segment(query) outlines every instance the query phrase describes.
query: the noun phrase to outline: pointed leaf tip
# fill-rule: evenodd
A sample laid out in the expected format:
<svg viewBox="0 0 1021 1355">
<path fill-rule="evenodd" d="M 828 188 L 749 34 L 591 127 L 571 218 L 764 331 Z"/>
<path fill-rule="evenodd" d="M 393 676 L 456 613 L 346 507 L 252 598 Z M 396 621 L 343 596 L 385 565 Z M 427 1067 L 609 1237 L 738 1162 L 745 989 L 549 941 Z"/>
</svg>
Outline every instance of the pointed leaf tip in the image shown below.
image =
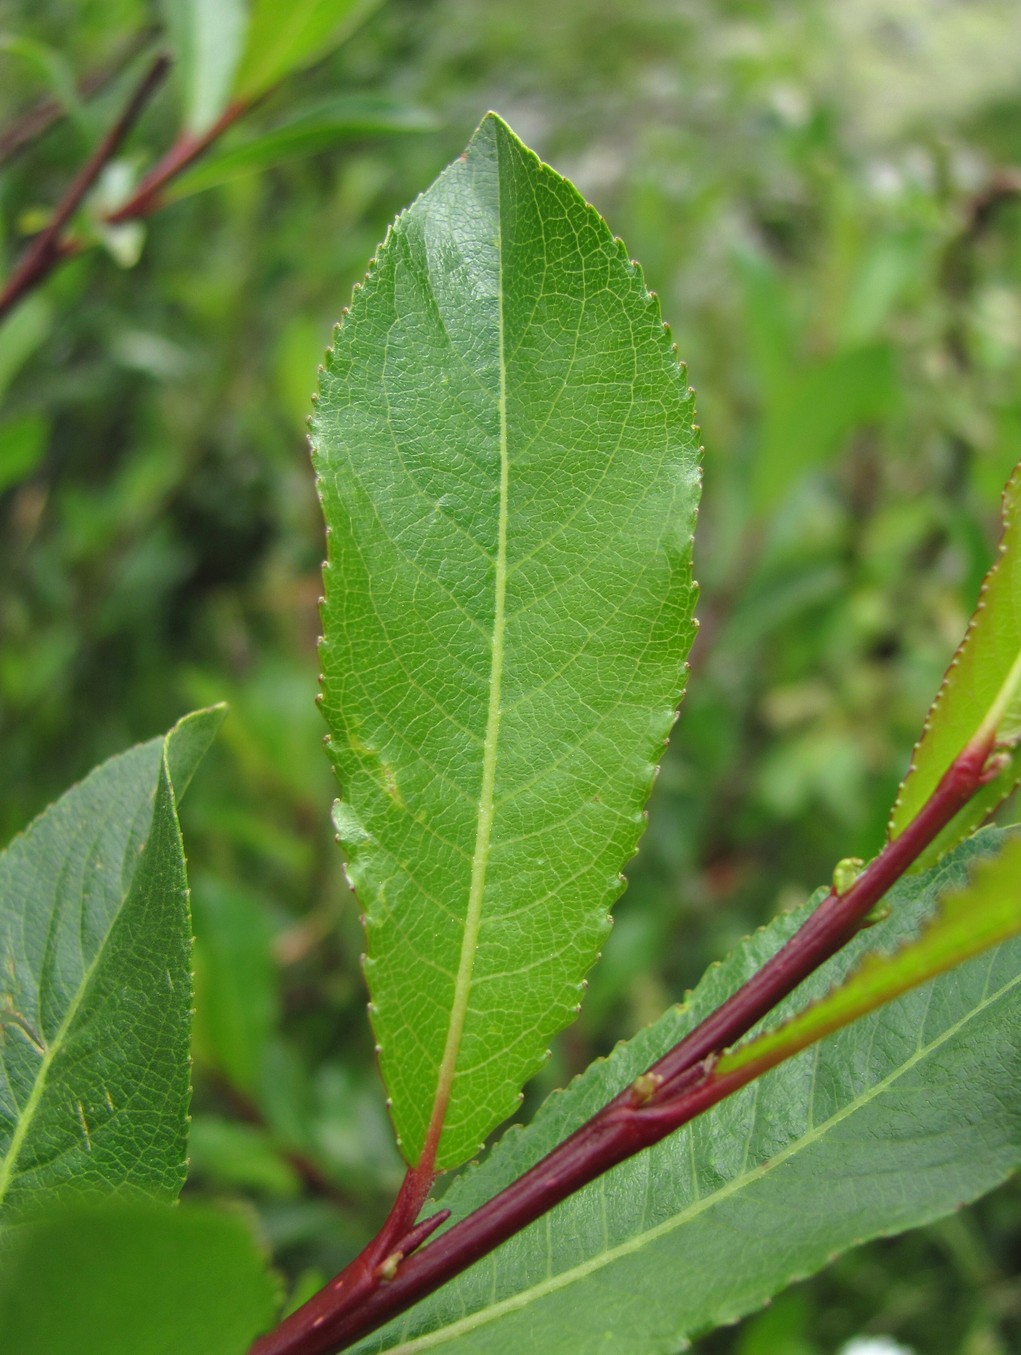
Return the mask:
<svg viewBox="0 0 1021 1355">
<path fill-rule="evenodd" d="M 1007 753 L 1002 770 L 959 814 L 918 863 L 926 866 L 976 828 L 1017 783 L 1019 772 L 1018 742 L 1021 738 L 1021 539 L 1021 465 L 1014 470 L 1003 492 L 1002 532 L 995 560 L 982 585 L 975 610 L 933 703 L 891 815 L 890 838 L 896 838 L 923 807 L 956 757 L 973 741 L 987 741 Z"/>
<path fill-rule="evenodd" d="M 636 847 L 655 767 L 683 690 L 685 657 L 693 633 L 690 559 L 698 476 L 692 400 L 655 303 L 604 223 L 567 182 L 526 149 L 497 114 L 488 114 L 460 158 L 394 223 L 338 334 L 312 422 L 321 496 L 330 534 L 330 568 L 324 573 L 324 709 L 344 807 L 340 829 L 349 873 L 365 909 L 373 1021 L 397 1132 L 411 1163 L 436 1150 L 440 1168 L 463 1161 L 516 1105 L 522 1083 L 543 1058 L 552 1034 L 575 1016 L 579 984 L 598 952 L 624 865 Z"/>
</svg>

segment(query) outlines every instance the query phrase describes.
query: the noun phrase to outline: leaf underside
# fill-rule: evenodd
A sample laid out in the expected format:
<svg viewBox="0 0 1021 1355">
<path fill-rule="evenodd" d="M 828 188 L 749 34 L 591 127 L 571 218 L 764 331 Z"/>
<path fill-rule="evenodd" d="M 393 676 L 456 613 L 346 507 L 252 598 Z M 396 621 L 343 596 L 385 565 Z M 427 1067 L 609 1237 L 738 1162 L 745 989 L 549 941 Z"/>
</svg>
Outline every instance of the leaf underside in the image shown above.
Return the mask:
<svg viewBox="0 0 1021 1355">
<path fill-rule="evenodd" d="M 592 208 L 491 114 L 461 158 L 395 223 L 335 337 L 312 422 L 315 461 L 330 539 L 323 611 L 323 705 L 342 796 L 334 815 L 350 878 L 365 910 L 371 1013 L 401 1151 L 413 1165 L 438 1142 L 437 1167 L 463 1162 L 517 1103 L 521 1086 L 543 1061 L 550 1036 L 572 1019 L 644 823 L 643 810 L 683 687 L 685 657 L 693 635 L 690 551 L 699 475 L 692 396 L 643 274 Z"/>
<path fill-rule="evenodd" d="M 170 733 L 109 760 L 47 810 L 0 855 L 0 1205 L 5 1218 L 91 1194 L 111 1191 L 174 1200 L 184 1181 L 190 1080 L 189 1045 L 191 1017 L 190 933 L 184 859 L 171 780 L 183 792 L 223 715 L 220 709 L 189 716 Z"/>
<path fill-rule="evenodd" d="M 946 1213 L 997 1185 L 1021 1160 L 1021 944 L 1013 940 L 940 977 L 791 1059 L 661 1143 L 611 1171 L 397 1321 L 355 1347 L 360 1352 L 456 1351 L 458 1355 L 509 1355 L 530 1348 L 540 1330 L 544 1348 L 580 1355 L 672 1355 L 701 1332 L 735 1320 L 790 1283 L 819 1269 L 841 1251 L 870 1237 L 903 1231 Z M 689 1000 L 547 1101 L 530 1127 L 509 1132 L 479 1168 L 468 1170 L 442 1198 L 456 1221 L 515 1179 L 679 1039 L 778 948 L 808 913 L 807 907 L 777 919 L 707 974 Z M 777 1010 L 780 1018 L 824 993 L 874 945 L 894 947 L 914 934 L 944 889 L 964 886 L 970 863 L 1003 845 L 1003 835 L 989 830 L 955 850 L 927 875 L 908 877 L 891 892 L 892 916 L 850 945 Z"/>
</svg>

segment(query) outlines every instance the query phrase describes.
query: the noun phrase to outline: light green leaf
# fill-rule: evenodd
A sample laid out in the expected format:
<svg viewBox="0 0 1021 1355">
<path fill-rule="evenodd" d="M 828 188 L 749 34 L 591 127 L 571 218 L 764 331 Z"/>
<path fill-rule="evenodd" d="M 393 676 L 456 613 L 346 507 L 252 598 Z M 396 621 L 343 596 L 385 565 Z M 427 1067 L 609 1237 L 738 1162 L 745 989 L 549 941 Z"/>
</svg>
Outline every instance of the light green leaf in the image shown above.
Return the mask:
<svg viewBox="0 0 1021 1355">
<path fill-rule="evenodd" d="M 919 936 L 892 954 L 867 953 L 860 966 L 838 988 L 776 1030 L 768 1032 L 724 1055 L 714 1069 L 717 1077 L 751 1065 L 770 1066 L 882 1006 L 916 986 L 1021 933 L 1021 838 L 1014 838 L 995 858 L 980 859 L 968 884 L 941 899 L 939 910 Z"/>
<path fill-rule="evenodd" d="M 234 93 L 235 99 L 247 101 L 258 97 L 286 76 L 319 61 L 344 40 L 379 4 L 381 0 L 295 0 L 289 4 L 282 4 L 277 0 L 253 0 L 245 45 L 238 70 Z"/>
<path fill-rule="evenodd" d="M 736 1319 L 862 1240 L 911 1228 L 953 1210 L 999 1183 L 1021 1161 L 1021 942 L 1011 941 L 920 988 L 791 1059 L 658 1145 L 608 1173 L 393 1324 L 358 1345 L 358 1352 L 456 1351 L 458 1355 L 518 1355 L 541 1331 L 543 1348 L 579 1355 L 673 1355 L 699 1333 Z M 508 1132 L 480 1168 L 467 1171 L 442 1198 L 458 1220 L 519 1176 L 629 1083 L 749 977 L 805 919 L 810 905 L 779 918 L 706 974 L 690 998 L 547 1101 L 529 1129 Z M 965 885 L 969 864 L 1003 846 L 1004 835 L 988 831 L 962 845 L 928 874 L 905 879 L 891 892 L 892 916 L 854 941 L 777 1010 L 784 1017 L 825 993 L 874 945 L 895 946 L 913 935 L 946 889 Z"/>
<path fill-rule="evenodd" d="M 183 791 L 224 714 L 218 709 L 192 714 L 167 735 L 108 761 L 48 809 L 0 857 L 0 1203 L 8 1217 L 80 1195 L 115 1190 L 173 1200 L 183 1183 L 189 1094 L 190 936 L 184 862 L 171 776 Z"/>
<path fill-rule="evenodd" d="M 269 130 L 247 138 L 239 144 L 227 146 L 198 163 L 173 183 L 171 192 L 174 199 L 205 191 L 237 178 L 322 152 L 340 143 L 359 137 L 428 130 L 435 126 L 435 120 L 416 107 L 378 96 L 343 96 L 326 105 L 310 109 Z"/>
<path fill-rule="evenodd" d="M 690 547 L 699 477 L 692 397 L 642 272 L 570 184 L 536 159 L 498 118 L 489 115 L 464 155 L 394 225 L 337 336 L 322 379 L 312 435 L 330 539 L 323 621 L 324 707 L 342 794 L 335 816 L 351 879 L 366 912 L 372 1016 L 402 1152 L 415 1164 L 442 1125 L 438 1165 L 462 1162 L 515 1106 L 521 1085 L 542 1063 L 550 1035 L 572 1019 L 644 822 L 643 810 L 680 696 L 693 625 Z"/>
<path fill-rule="evenodd" d="M 197 1206 L 171 1207 L 140 1203 L 106 1202 L 50 1214 L 8 1233 L 0 1250 L 0 1327 L 6 1352 L 43 1355 L 242 1355 L 257 1334 L 273 1322 L 277 1291 L 247 1221 L 240 1215 Z"/>
<path fill-rule="evenodd" d="M 948 768 L 969 742 L 989 736 L 1009 752 L 999 775 L 975 797 L 941 834 L 924 858 L 925 864 L 970 833 L 1009 792 L 1018 778 L 1018 756 L 1014 750 L 1021 737 L 1021 560 L 1019 514 L 1021 503 L 1021 469 L 1016 468 L 1003 493 L 1003 529 L 998 558 L 985 578 L 975 612 L 933 704 L 891 817 L 890 838 L 896 838 L 924 806 Z"/>
<path fill-rule="evenodd" d="M 176 56 L 175 73 L 181 97 L 185 131 L 195 137 L 204 133 L 215 123 L 227 106 L 244 43 L 247 20 L 245 0 L 162 0 L 161 6 Z M 284 13 L 289 12 L 287 6 L 280 6 Z"/>
</svg>

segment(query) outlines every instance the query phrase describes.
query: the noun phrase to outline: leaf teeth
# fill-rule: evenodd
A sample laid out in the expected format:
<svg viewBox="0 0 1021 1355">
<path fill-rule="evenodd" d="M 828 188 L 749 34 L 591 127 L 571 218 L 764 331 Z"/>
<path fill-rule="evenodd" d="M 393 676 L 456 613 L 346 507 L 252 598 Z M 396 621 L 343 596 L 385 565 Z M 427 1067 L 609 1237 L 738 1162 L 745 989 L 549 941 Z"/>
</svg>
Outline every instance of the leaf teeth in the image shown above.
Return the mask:
<svg viewBox="0 0 1021 1355">
<path fill-rule="evenodd" d="M 994 562 L 983 581 L 972 617 L 927 713 L 920 738 L 913 747 L 909 767 L 892 808 L 888 828 L 891 839 L 902 830 L 924 802 L 950 764 L 972 738 L 980 735 L 988 722 L 1002 721 L 1018 698 L 1008 696 L 1016 677 L 1021 646 L 1021 624 L 1014 601 L 1021 573 L 1016 515 L 1021 481 L 1016 467 L 1004 491 L 1002 533 Z M 974 802 L 938 841 L 926 859 L 932 859 L 972 829 L 995 807 L 997 789 L 992 789 Z M 1006 794 L 1006 784 L 997 788 Z"/>
<path fill-rule="evenodd" d="M 609 924 L 605 908 L 625 887 L 620 865 L 632 856 L 646 821 L 642 808 L 675 715 L 693 598 L 686 572 L 695 484 L 690 395 L 643 274 L 593 209 L 492 118 L 462 157 L 392 226 L 341 327 L 314 421 L 319 492 L 331 527 L 329 580 L 323 609 L 326 715 L 337 726 L 330 750 L 347 798 L 371 840 L 348 847 L 366 904 L 383 1072 L 412 1162 L 422 1142 L 415 1108 L 439 1096 L 439 1061 L 453 1025 L 443 979 L 457 974 L 466 932 L 464 863 L 491 859 L 499 891 L 480 868 L 473 896 L 481 917 L 465 1018 L 465 1047 L 482 1041 L 491 991 L 496 1010 L 518 1013 L 523 1005 L 497 963 L 488 928 L 528 966 L 530 1007 L 520 1012 L 518 1066 L 490 1058 L 485 1083 L 456 1065 L 452 1087 L 459 1138 L 442 1144 L 449 1161 L 489 1132 L 496 1111 L 511 1107 L 552 1032 L 566 1021 Z M 534 676 L 535 688 L 494 701 L 499 720 L 486 719 L 493 688 L 494 597 L 492 561 L 503 554 L 509 674 Z M 673 659 L 624 673 L 613 627 L 622 608 L 622 634 L 642 634 L 661 624 Z M 612 759 L 580 730 L 573 668 L 593 670 L 595 694 L 583 693 Z M 649 369 L 655 389 L 636 389 L 633 427 L 604 398 Z M 577 771 L 594 758 L 601 795 L 570 786 Z M 516 855 L 503 847 L 530 832 L 558 843 Z M 397 981 L 401 953 L 420 987 L 413 1003 Z M 640 551 L 619 524 L 635 520 L 637 534 L 662 509 Z M 498 510 L 486 464 L 508 471 Z M 424 999 L 430 1011 L 409 1039 L 407 1017 Z M 402 797 L 389 793 L 386 765 L 397 767 Z M 493 824 L 478 833 L 479 802 L 492 808 Z M 637 582 L 617 589 L 622 555 Z M 574 370 L 607 374 L 595 392 Z M 535 934 L 538 893 L 549 936 Z M 549 790 L 530 794 L 533 764 Z M 598 280 L 593 312 L 586 277 Z M 567 572 L 571 559 L 585 560 L 586 570 Z M 422 960 L 431 966 L 423 995 Z M 520 748 L 534 748 L 522 770 Z"/>
</svg>

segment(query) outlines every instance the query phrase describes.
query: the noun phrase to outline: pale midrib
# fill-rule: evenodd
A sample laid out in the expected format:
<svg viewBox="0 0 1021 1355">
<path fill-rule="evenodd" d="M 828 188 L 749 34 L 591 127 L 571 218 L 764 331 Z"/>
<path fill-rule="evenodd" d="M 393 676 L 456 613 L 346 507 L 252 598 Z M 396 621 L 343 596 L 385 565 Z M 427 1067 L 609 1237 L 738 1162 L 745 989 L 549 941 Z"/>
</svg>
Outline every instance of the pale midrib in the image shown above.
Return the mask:
<svg viewBox="0 0 1021 1355">
<path fill-rule="evenodd" d="M 388 1355 L 409 1355 L 435 1347 L 472 1331 L 582 1280 L 620 1259 L 632 1254 L 698 1218 L 703 1213 L 753 1184 L 810 1146 L 850 1116 L 867 1105 L 925 1058 L 937 1050 L 970 1022 L 1021 982 L 1019 975 L 984 999 L 958 1021 L 874 1086 L 760 1166 L 734 1179 L 715 1193 L 701 1198 L 668 1220 L 578 1265 L 516 1294 L 425 1335 L 386 1349 Z"/>
<path fill-rule="evenodd" d="M 974 737 L 977 741 L 985 737 L 996 738 L 999 733 L 999 726 L 1004 719 L 1010 705 L 1016 700 L 1021 681 L 1021 652 L 1019 652 L 991 704 L 988 712 Z"/>
<path fill-rule="evenodd" d="M 31 1093 L 19 1117 L 7 1152 L 0 1164 L 0 1204 L 2 1204 L 12 1180 L 17 1161 L 45 1091 L 50 1070 L 77 1015 L 130 891 L 130 887 L 122 895 L 119 905 L 112 914 L 111 922 L 93 958 L 83 972 L 81 980 L 53 1040 L 47 1043 Z"/>
<path fill-rule="evenodd" d="M 497 751 L 502 712 L 501 705 L 502 674 L 504 659 L 505 603 L 507 576 L 507 527 L 509 483 L 503 277 L 502 230 L 497 226 L 497 286 L 500 472 L 497 549 L 494 565 L 494 605 L 488 709 L 483 748 L 482 772 L 476 837 L 472 859 L 468 903 L 446 1043 L 438 1072 L 436 1093 L 423 1148 L 423 1160 L 436 1155 L 450 1099 L 467 1015 L 479 935 L 494 816 Z"/>
</svg>

